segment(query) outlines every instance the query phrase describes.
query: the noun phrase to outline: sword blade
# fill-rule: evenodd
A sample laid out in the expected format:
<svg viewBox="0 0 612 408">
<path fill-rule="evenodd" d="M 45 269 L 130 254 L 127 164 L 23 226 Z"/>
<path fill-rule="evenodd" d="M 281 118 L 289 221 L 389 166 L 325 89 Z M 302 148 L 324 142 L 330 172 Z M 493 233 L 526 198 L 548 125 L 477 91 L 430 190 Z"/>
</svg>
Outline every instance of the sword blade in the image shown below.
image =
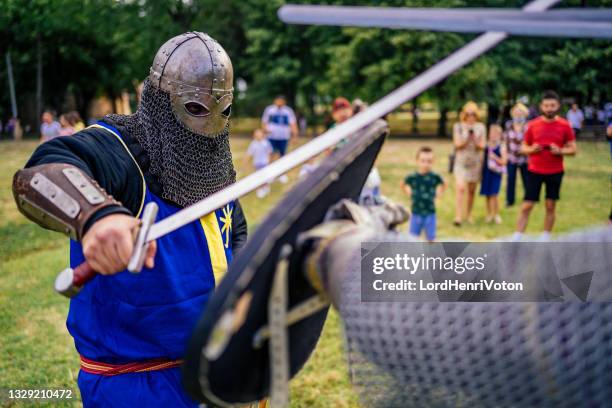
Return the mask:
<svg viewBox="0 0 612 408">
<path fill-rule="evenodd" d="M 280 20 L 288 24 L 319 25 L 380 27 L 391 28 L 406 28 L 413 22 L 436 20 L 446 23 L 456 21 L 461 22 L 468 21 L 474 23 L 486 18 L 517 18 L 524 12 L 512 9 L 474 8 L 468 9 L 431 8 L 390 7 L 370 6 L 342 6 L 320 5 L 300 5 L 288 4 L 282 6 L 278 11 L 278 16 Z"/>
<path fill-rule="evenodd" d="M 424 30 L 443 32 L 478 33 L 489 31 L 505 32 L 511 35 L 529 36 L 586 38 L 612 38 L 612 10 L 598 9 L 575 11 L 575 15 L 570 15 L 564 10 L 560 13 L 554 11 L 544 12 L 527 12 L 518 10 L 498 9 L 462 9 L 458 10 L 434 8 L 422 8 L 339 6 L 305 5 L 284 5 L 278 12 L 280 19 L 287 23 L 401 29 Z"/>
<path fill-rule="evenodd" d="M 146 241 L 152 241 L 204 216 L 227 204 L 253 191 L 339 143 L 343 139 L 392 111 L 447 77 L 505 39 L 508 34 L 501 32 L 492 32 L 483 34 L 451 54 L 424 72 L 370 106 L 369 108 L 336 127 L 331 129 L 276 161 L 229 186 L 188 207 L 152 225 Z M 524 11 L 542 11 L 558 2 L 560 0 L 536 0 L 523 7 Z"/>
<path fill-rule="evenodd" d="M 381 27 L 397 28 L 401 28 L 403 24 L 408 24 L 412 21 L 429 21 L 435 19 L 447 23 L 455 21 L 469 21 L 473 23 L 477 23 L 490 19 L 514 20 L 562 21 L 609 22 L 612 18 L 612 8 L 567 8 L 544 11 L 530 11 L 508 8 L 451 8 L 354 6 L 304 5 L 298 5 L 288 4 L 281 7 L 278 12 L 279 19 L 288 24 L 341 25 L 360 25 L 382 23 Z M 394 24 L 391 27 L 385 24 Z"/>
</svg>

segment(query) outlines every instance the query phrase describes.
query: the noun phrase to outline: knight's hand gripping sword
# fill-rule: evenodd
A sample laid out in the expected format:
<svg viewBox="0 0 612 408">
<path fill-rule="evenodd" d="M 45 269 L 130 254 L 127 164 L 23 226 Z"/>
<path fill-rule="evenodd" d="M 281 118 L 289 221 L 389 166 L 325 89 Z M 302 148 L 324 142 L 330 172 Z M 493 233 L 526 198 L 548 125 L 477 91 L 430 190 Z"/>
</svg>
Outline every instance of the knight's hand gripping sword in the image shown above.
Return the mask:
<svg viewBox="0 0 612 408">
<path fill-rule="evenodd" d="M 15 174 L 13 181 L 13 193 L 19 209 L 25 216 L 45 228 L 64 233 L 74 240 L 82 240 L 93 216 L 101 211 L 116 210 L 130 214 L 129 211 L 122 208 L 120 203 L 116 200 L 80 169 L 69 164 L 53 163 L 22 169 Z M 156 203 L 150 203 L 144 209 L 139 227 L 134 231 L 134 249 L 127 268 L 130 272 L 139 272 L 142 268 L 150 241 L 147 239 L 150 227 L 155 221 L 158 209 Z M 59 274 L 55 282 L 55 289 L 60 293 L 69 297 L 76 295 L 84 284 L 96 276 L 96 272 L 87 261 L 74 268 L 67 268 Z"/>
<path fill-rule="evenodd" d="M 133 273 L 137 273 L 141 271 L 144 263 L 148 248 L 151 241 L 147 239 L 149 231 L 155 220 L 158 210 L 157 203 L 151 202 L 144 207 L 140 225 L 135 231 L 134 250 L 127 266 L 127 270 Z M 57 275 L 54 286 L 56 291 L 64 296 L 71 297 L 75 296 L 86 283 L 95 277 L 97 273 L 86 260 L 76 267 L 72 268 L 68 267 Z"/>
</svg>

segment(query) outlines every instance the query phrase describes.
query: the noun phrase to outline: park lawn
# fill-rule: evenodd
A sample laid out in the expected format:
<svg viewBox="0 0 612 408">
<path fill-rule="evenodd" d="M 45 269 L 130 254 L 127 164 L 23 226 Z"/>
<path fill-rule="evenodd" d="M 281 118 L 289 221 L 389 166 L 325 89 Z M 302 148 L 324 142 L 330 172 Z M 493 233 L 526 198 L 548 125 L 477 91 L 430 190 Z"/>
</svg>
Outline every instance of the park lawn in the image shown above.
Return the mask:
<svg viewBox="0 0 612 408">
<path fill-rule="evenodd" d="M 23 218 L 15 208 L 10 187 L 13 173 L 22 165 L 36 145 L 32 142 L 1 142 L 0 147 L 0 333 L 0 354 L 0 390 L 11 388 L 53 388 L 77 390 L 78 358 L 64 324 L 68 306 L 67 300 L 52 291 L 55 274 L 67 265 L 67 239 L 61 235 L 40 229 Z M 443 239 L 485 240 L 512 234 L 518 208 L 503 209 L 503 225 L 484 225 L 484 200 L 478 197 L 475 208 L 475 224 L 456 228 L 451 225 L 454 215 L 453 180 L 446 171 L 451 145 L 447 140 L 412 140 L 391 138 L 385 145 L 377 162 L 383 181 L 382 194 L 408 205 L 399 187 L 404 176 L 414 170 L 414 157 L 418 146 L 431 145 L 436 153 L 435 169 L 449 181 L 449 187 L 438 206 L 439 237 Z M 555 231 L 561 232 L 605 224 L 610 208 L 610 157 L 606 142 L 579 143 L 579 156 L 566 159 L 566 171 Z M 312 357 L 291 384 L 292 407 L 358 407 L 358 398 L 349 383 L 340 323 L 337 313 L 331 312 L 320 342 Z M 242 203 L 252 231 L 258 222 L 291 186 L 275 183 L 269 196 L 258 200 L 253 193 L 243 198 Z M 236 136 L 232 141 L 234 156 L 239 178 L 252 170 L 243 160 L 249 139 Z M 540 230 L 543 218 L 543 206 L 538 206 L 533 212 L 528 232 L 535 234 Z M 289 173 L 293 182 L 297 177 L 297 169 Z M 52 406 L 76 406 L 75 402 Z"/>
</svg>

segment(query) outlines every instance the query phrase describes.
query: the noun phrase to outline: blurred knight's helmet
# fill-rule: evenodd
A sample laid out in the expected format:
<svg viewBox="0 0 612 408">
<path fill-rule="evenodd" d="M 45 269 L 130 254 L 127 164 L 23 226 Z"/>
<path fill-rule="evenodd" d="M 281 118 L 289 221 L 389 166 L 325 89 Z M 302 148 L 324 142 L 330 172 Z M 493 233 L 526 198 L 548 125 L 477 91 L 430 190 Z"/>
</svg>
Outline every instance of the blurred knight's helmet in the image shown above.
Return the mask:
<svg viewBox="0 0 612 408">
<path fill-rule="evenodd" d="M 203 136 L 212 137 L 223 132 L 227 125 L 229 119 L 233 97 L 233 69 L 231 61 L 227 53 L 219 43 L 207 34 L 199 32 L 188 32 L 172 38 L 162 45 L 155 57 L 150 72 L 149 79 L 152 84 L 170 95 L 173 113 L 178 121 L 191 131 Z"/>
</svg>

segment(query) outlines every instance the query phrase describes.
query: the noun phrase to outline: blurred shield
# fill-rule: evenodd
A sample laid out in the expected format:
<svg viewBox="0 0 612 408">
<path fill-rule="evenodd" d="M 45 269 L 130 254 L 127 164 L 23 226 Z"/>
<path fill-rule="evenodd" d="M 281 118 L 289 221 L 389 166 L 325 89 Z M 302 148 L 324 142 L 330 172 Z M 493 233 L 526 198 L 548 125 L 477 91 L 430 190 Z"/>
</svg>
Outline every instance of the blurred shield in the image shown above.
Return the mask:
<svg viewBox="0 0 612 408">
<path fill-rule="evenodd" d="M 259 330 L 268 324 L 268 304 L 281 248 L 294 245 L 299 234 L 322 222 L 329 207 L 345 198 L 357 199 L 388 132 L 387 122 L 379 120 L 357 132 L 320 163 L 316 170 L 296 185 L 266 217 L 231 264 L 226 275 L 209 301 L 192 335 L 186 354 L 183 369 L 183 380 L 188 393 L 197 400 L 220 406 L 251 403 L 270 396 L 271 372 L 268 340 L 259 345 L 255 344 L 255 337 Z M 303 366 L 316 346 L 327 314 L 327 307 L 287 327 L 289 376 L 293 377 Z M 316 291 L 302 274 L 300 251 L 293 251 L 289 258 L 288 281 L 288 308 L 292 307 L 316 295 Z"/>
</svg>

